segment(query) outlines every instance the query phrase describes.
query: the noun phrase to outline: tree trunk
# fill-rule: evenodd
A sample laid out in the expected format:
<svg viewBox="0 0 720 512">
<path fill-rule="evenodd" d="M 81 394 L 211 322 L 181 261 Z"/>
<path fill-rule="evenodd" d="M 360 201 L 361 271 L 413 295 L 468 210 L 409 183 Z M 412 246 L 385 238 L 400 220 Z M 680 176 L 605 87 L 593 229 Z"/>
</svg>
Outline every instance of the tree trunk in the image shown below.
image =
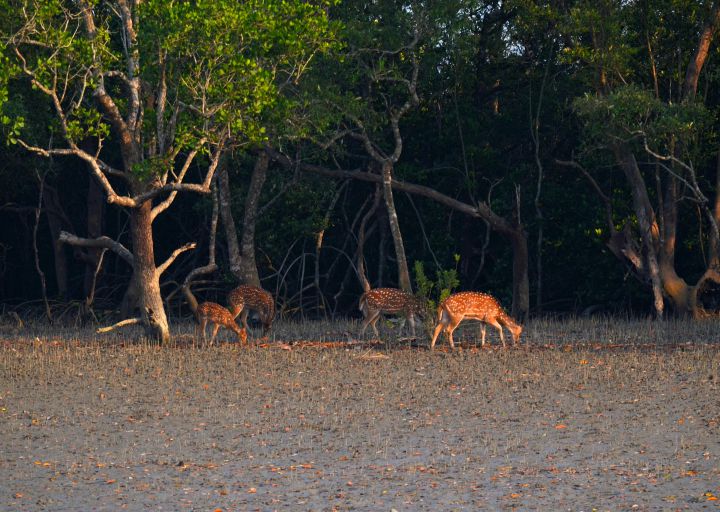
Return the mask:
<svg viewBox="0 0 720 512">
<path fill-rule="evenodd" d="M 373 202 L 369 210 L 364 215 L 360 224 L 357 238 L 356 261 L 357 274 L 364 292 L 370 291 L 372 287 L 368 278 L 365 266 L 364 249 L 366 238 L 372 230 L 366 229 L 367 224 L 371 218 L 375 215 L 380 203 L 381 191 L 379 185 L 376 185 Z M 383 220 L 378 220 L 374 226 L 378 226 Z"/>
<path fill-rule="evenodd" d="M 616 159 L 623 170 L 630 185 L 633 199 L 633 205 L 641 234 L 647 265 L 647 273 L 652 287 L 655 311 L 657 318 L 662 319 L 664 311 L 663 286 L 655 241 L 659 238 L 659 230 L 649 198 L 644 180 L 637 164 L 634 154 L 625 145 L 614 145 L 613 150 Z M 671 281 L 666 281 L 669 286 Z"/>
<path fill-rule="evenodd" d="M 712 267 L 716 260 L 717 242 L 712 236 L 710 242 L 710 261 L 708 269 L 695 285 L 691 286 L 677 274 L 675 266 L 675 255 L 677 232 L 678 186 L 677 180 L 673 175 L 669 175 L 666 182 L 665 193 L 662 203 L 663 225 L 663 236 L 660 249 L 660 272 L 664 291 L 677 312 L 683 316 L 688 315 L 696 318 L 700 316 L 700 309 L 697 299 L 698 292 L 706 280 L 713 280 L 717 279 L 717 273 Z M 682 91 L 682 100 L 692 100 L 696 97 L 699 75 L 708 57 L 710 45 L 714 36 L 720 17 L 720 6 L 715 6 L 701 33 L 696 50 L 688 65 Z M 682 151 L 679 144 L 672 147 L 671 152 L 679 158 Z M 717 216 L 717 203 L 715 210 Z"/>
<path fill-rule="evenodd" d="M 699 76 L 709 54 L 710 45 L 714 36 L 717 27 L 720 22 L 720 6 L 715 5 L 710 17 L 706 23 L 700 36 L 697 48 L 687 68 L 685 80 L 683 86 L 683 97 L 686 99 L 695 97 Z"/>
<path fill-rule="evenodd" d="M 708 264 L 710 268 L 720 268 L 720 241 L 718 238 L 717 233 L 713 230 L 711 233 L 709 244 L 709 260 Z M 716 159 L 715 200 L 714 198 L 713 213 L 716 224 L 720 226 L 720 149 L 718 149 Z"/>
<path fill-rule="evenodd" d="M 58 292 L 58 296 L 63 300 L 68 297 L 68 265 L 65 246 L 58 242 L 59 235 L 63 228 L 63 222 L 57 209 L 61 207 L 59 197 L 54 189 L 47 187 L 43 196 L 43 206 L 46 212 L 51 238 L 53 245 L 55 275 Z"/>
<path fill-rule="evenodd" d="M 218 172 L 217 180 L 219 199 L 219 210 L 225 231 L 225 236 L 228 248 L 228 255 L 230 266 L 230 271 L 238 280 L 242 280 L 241 265 L 242 260 L 232 208 L 229 178 L 227 167 L 224 165 Z"/>
<path fill-rule="evenodd" d="M 695 291 L 686 281 L 677 274 L 675 266 L 675 254 L 677 234 L 677 211 L 678 207 L 677 186 L 677 179 L 673 176 L 667 176 L 665 191 L 661 206 L 662 212 L 662 230 L 663 236 L 659 246 L 659 265 L 660 277 L 664 292 L 672 305 L 675 312 L 682 316 L 696 316 L 695 305 Z"/>
<path fill-rule="evenodd" d="M 393 197 L 392 186 L 392 177 L 393 165 L 391 161 L 385 161 L 382 166 L 383 190 L 385 205 L 388 215 L 390 230 L 393 240 L 396 256 L 398 272 L 398 279 L 400 288 L 405 292 L 412 293 L 412 289 L 407 261 L 403 241 Z"/>
<path fill-rule="evenodd" d="M 103 233 L 104 203 L 104 193 L 93 176 L 89 175 L 89 184 L 87 199 L 86 203 L 87 207 L 87 238 L 99 238 Z M 87 248 L 86 252 L 87 256 L 83 284 L 84 297 L 88 297 L 92 291 L 93 285 L 96 281 L 95 273 L 102 249 Z"/>
<path fill-rule="evenodd" d="M 384 220 L 388 217 L 378 218 L 378 257 L 377 268 L 376 287 L 383 287 L 384 279 L 384 272 L 386 260 L 386 244 L 388 232 L 388 223 Z"/>
<path fill-rule="evenodd" d="M 240 281 L 246 284 L 260 286 L 260 280 L 255 255 L 255 235 L 257 219 L 257 214 L 261 192 L 266 179 L 269 162 L 269 157 L 266 151 L 261 151 L 258 156 L 254 167 L 249 188 L 245 202 L 245 208 L 241 241 Z"/>
<path fill-rule="evenodd" d="M 168 342 L 170 338 L 168 323 L 160 290 L 159 275 L 154 256 L 154 247 L 152 235 L 152 201 L 147 201 L 140 206 L 130 211 L 130 226 L 134 258 L 133 279 L 137 284 L 141 314 L 148 336 L 156 339 L 162 343 Z"/>
<path fill-rule="evenodd" d="M 529 257 L 526 232 L 519 226 L 514 233 L 504 233 L 510 240 L 513 252 L 513 299 L 511 312 L 514 317 L 521 322 L 525 322 L 529 314 L 529 275 L 528 271 L 529 267 Z"/>
</svg>

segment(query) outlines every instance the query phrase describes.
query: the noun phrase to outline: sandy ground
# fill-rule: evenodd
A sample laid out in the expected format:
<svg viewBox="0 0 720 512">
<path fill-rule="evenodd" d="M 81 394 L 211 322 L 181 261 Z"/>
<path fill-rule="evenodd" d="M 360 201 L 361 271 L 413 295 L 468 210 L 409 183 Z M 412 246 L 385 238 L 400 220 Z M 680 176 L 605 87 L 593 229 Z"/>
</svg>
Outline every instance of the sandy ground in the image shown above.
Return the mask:
<svg viewBox="0 0 720 512">
<path fill-rule="evenodd" d="M 129 341 L 129 334 L 98 337 L 90 331 L 58 330 L 4 335 L 0 348 L 0 510 L 397 510 L 720 510 L 720 415 L 720 324 L 576 322 L 530 324 L 520 348 L 501 349 L 494 337 L 492 347 L 480 350 L 473 343 L 474 329 L 464 329 L 464 348 L 450 354 L 445 343 L 434 353 L 401 339 L 388 344 L 352 343 L 354 325 L 281 324 L 264 347 L 243 348 L 233 343 L 199 349 L 187 344 L 191 335 L 180 333 L 177 346 L 163 347 Z M 385 330 L 384 340 L 393 339 L 395 333 Z"/>
</svg>

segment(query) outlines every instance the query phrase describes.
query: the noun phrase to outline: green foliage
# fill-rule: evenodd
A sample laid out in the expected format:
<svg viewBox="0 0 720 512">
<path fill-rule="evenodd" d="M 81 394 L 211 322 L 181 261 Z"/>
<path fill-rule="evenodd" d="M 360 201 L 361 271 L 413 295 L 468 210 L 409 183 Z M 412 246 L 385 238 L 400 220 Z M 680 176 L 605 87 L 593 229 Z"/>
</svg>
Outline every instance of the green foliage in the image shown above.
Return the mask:
<svg viewBox="0 0 720 512">
<path fill-rule="evenodd" d="M 73 140 L 81 140 L 85 137 L 93 137 L 101 141 L 107 138 L 110 134 L 110 127 L 104 122 L 101 114 L 97 109 L 84 107 L 76 109 L 74 118 L 67 123 L 67 133 L 69 138 Z"/>
<path fill-rule="evenodd" d="M 635 5 L 621 0 L 581 0 L 570 7 L 566 16 L 560 18 L 560 29 L 573 43 L 564 47 L 561 56 L 564 63 L 571 64 L 579 63 L 589 72 L 584 75 L 589 84 L 597 87 L 598 79 L 605 84 L 623 83 L 632 76 L 634 63 L 639 57 L 640 48 L 634 46 L 628 36 L 627 27 Z"/>
<path fill-rule="evenodd" d="M 427 303 L 429 308 L 433 310 L 455 290 L 460 284 L 457 268 L 451 269 L 446 269 L 438 268 L 436 271 L 435 281 L 431 280 L 425 272 L 423 261 L 416 260 L 414 264 L 414 271 L 418 297 L 423 297 Z M 460 259 L 460 255 L 456 254 L 454 256 L 456 267 Z"/>
<path fill-rule="evenodd" d="M 712 125 L 713 114 L 700 102 L 666 103 L 655 97 L 652 92 L 643 89 L 635 85 L 628 85 L 616 89 L 605 96 L 596 96 L 588 93 L 574 101 L 573 108 L 583 122 L 585 133 L 590 144 L 611 144 L 623 141 L 635 141 L 640 144 L 644 139 L 656 152 L 669 153 L 672 145 L 680 143 L 687 148 L 691 147 L 699 135 L 704 132 Z"/>
<path fill-rule="evenodd" d="M 0 46 L 0 126 L 2 126 L 2 133 L 8 144 L 15 144 L 20 134 L 25 122 L 25 118 L 21 113 L 17 111 L 20 107 L 17 103 L 10 100 L 10 95 L 9 86 L 12 79 L 19 71 L 18 66 L 13 63 L 10 58 L 5 55 L 7 50 L 4 46 Z"/>
<path fill-rule="evenodd" d="M 336 45 L 335 34 L 336 26 L 328 20 L 325 10 L 336 2 L 329 0 L 318 2 L 253 0 L 239 3 L 234 1 L 168 2 L 160 0 L 143 3 L 140 20 L 145 28 L 139 44 L 145 54 L 164 54 L 167 83 L 180 85 L 174 93 L 185 102 L 197 105 L 202 104 L 213 110 L 213 122 L 229 128 L 248 142 L 266 141 L 269 130 L 268 121 L 279 121 L 279 112 L 286 112 L 292 108 L 287 96 L 280 94 L 281 88 L 298 81 L 315 55 L 328 51 Z M 146 70 L 149 80 L 157 79 L 162 67 Z"/>
<path fill-rule="evenodd" d="M 13 110 L 6 108 L 9 84 L 33 79 L 35 89 L 43 92 L 52 112 L 62 109 L 65 117 L 58 133 L 69 144 L 77 144 L 87 137 L 103 140 L 110 132 L 107 116 L 101 115 L 92 93 L 101 83 L 125 118 L 130 104 L 126 82 L 136 72 L 143 83 L 141 101 L 144 107 L 142 142 L 146 143 L 145 152 L 152 160 L 158 125 L 155 99 L 163 82 L 169 104 L 161 119 L 165 124 L 177 122 L 176 133 L 182 140 L 166 142 L 168 148 L 179 149 L 196 146 L 200 140 L 216 141 L 228 130 L 240 143 L 266 142 L 270 122 L 276 122 L 295 105 L 281 90 L 298 82 L 316 56 L 335 47 L 337 25 L 328 19 L 327 10 L 337 2 L 330 0 L 314 2 L 279 0 L 224 1 L 152 0 L 131 5 L 138 45 L 127 50 L 127 39 L 117 14 L 123 10 L 112 1 L 97 1 L 92 10 L 95 32 L 89 35 L 81 10 L 82 2 L 68 4 L 58 0 L 45 0 L 28 3 L 21 0 L 4 0 L 5 9 L 0 20 L 0 35 L 9 45 L 0 49 L 0 112 L 4 126 L 13 126 L 9 138 L 31 138 L 33 127 L 21 134 L 21 124 L 12 122 Z M 156 162 L 145 164 L 134 162 L 132 171 L 143 177 L 157 172 Z M 59 105 L 53 104 L 52 93 L 58 97 Z"/>
<path fill-rule="evenodd" d="M 172 168 L 172 161 L 164 155 L 149 157 L 138 163 L 133 165 L 132 170 L 134 176 L 139 180 L 146 183 L 159 176 L 165 173 Z"/>
</svg>

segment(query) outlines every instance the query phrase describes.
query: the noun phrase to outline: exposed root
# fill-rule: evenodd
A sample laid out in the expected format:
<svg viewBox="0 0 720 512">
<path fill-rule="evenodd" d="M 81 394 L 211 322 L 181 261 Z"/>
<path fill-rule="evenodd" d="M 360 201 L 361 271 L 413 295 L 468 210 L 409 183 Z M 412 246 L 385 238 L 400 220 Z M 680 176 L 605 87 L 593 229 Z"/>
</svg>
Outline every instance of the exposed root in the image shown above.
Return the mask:
<svg viewBox="0 0 720 512">
<path fill-rule="evenodd" d="M 123 320 L 113 325 L 107 327 L 99 328 L 95 331 L 98 333 L 104 333 L 109 332 L 118 328 L 123 327 L 129 325 L 135 325 L 143 323 L 143 319 L 139 317 L 135 318 L 131 318 Z"/>
</svg>

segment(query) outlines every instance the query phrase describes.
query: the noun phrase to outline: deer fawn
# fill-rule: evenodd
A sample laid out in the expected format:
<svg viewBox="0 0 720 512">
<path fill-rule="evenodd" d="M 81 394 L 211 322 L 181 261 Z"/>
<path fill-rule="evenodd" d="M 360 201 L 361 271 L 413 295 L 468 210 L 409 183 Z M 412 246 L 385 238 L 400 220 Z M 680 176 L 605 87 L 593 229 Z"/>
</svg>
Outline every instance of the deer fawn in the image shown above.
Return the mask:
<svg viewBox="0 0 720 512">
<path fill-rule="evenodd" d="M 503 325 L 511 332 L 515 345 L 519 340 L 523 328 L 507 315 L 496 299 L 490 295 L 477 292 L 460 292 L 450 296 L 440 304 L 437 310 L 438 316 L 438 322 L 429 348 L 433 350 L 440 331 L 444 329 L 447 334 L 451 348 L 454 348 L 453 333 L 462 320 L 467 319 L 478 320 L 482 322 L 482 337 L 481 346 L 485 345 L 486 325 L 491 325 L 498 329 L 503 346 L 506 347 L 503 332 Z"/>
<path fill-rule="evenodd" d="M 250 285 L 241 285 L 229 292 L 228 299 L 230 312 L 235 319 L 242 312 L 241 321 L 244 328 L 248 330 L 247 319 L 250 309 L 258 312 L 261 321 L 263 325 L 263 336 L 265 336 L 270 329 L 275 315 L 275 303 L 272 295 L 268 292 L 258 287 Z"/>
<path fill-rule="evenodd" d="M 197 306 L 195 313 L 196 319 L 202 332 L 202 336 L 204 343 L 206 340 L 206 328 L 208 323 L 213 326 L 212 335 L 209 344 L 212 344 L 217 333 L 220 327 L 223 326 L 236 333 L 242 344 L 246 344 L 247 336 L 246 329 L 239 327 L 230 312 L 222 306 L 213 302 L 203 302 Z"/>
<path fill-rule="evenodd" d="M 400 313 L 404 314 L 411 327 L 412 336 L 415 336 L 415 315 L 421 316 L 424 312 L 422 302 L 412 295 L 399 289 L 393 288 L 377 288 L 365 292 L 361 297 L 359 301 L 359 309 L 363 313 L 364 319 L 361 331 L 361 337 L 364 333 L 368 325 L 372 325 L 375 335 L 379 336 L 376 325 L 377 321 L 382 313 Z"/>
</svg>

